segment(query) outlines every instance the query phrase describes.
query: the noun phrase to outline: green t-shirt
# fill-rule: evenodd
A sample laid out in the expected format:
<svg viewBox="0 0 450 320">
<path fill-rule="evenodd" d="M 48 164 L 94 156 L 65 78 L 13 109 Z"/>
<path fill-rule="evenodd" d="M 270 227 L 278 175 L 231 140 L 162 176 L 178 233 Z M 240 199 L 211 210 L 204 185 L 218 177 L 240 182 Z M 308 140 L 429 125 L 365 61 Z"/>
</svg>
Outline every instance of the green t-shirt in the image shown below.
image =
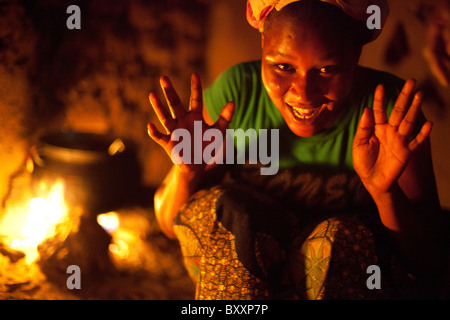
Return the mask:
<svg viewBox="0 0 450 320">
<path fill-rule="evenodd" d="M 270 129 L 275 128 L 279 129 L 280 137 L 280 168 L 292 167 L 301 164 L 321 164 L 336 167 L 343 167 L 353 170 L 352 149 L 353 138 L 356 132 L 359 120 L 365 107 L 372 107 L 375 89 L 378 84 L 384 84 L 388 117 L 403 86 L 404 81 L 388 73 L 360 67 L 356 71 L 354 84 L 347 102 L 346 109 L 332 127 L 312 137 L 298 137 L 288 128 L 283 118 L 271 100 L 263 84 L 261 76 L 261 61 L 253 61 L 236 65 L 222 73 L 212 86 L 205 90 L 204 99 L 209 114 L 215 122 L 226 102 L 234 101 L 236 105 L 235 112 L 229 128 L 234 129 L 241 128 L 245 130 L 253 127 L 257 131 L 263 128 Z"/>
</svg>

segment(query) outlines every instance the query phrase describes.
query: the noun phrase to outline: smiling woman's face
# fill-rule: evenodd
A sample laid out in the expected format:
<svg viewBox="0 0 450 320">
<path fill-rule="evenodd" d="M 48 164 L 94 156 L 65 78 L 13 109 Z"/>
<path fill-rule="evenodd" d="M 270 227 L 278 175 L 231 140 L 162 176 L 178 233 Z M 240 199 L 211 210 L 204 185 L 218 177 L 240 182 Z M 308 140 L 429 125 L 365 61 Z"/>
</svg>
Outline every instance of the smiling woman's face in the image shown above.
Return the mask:
<svg viewBox="0 0 450 320">
<path fill-rule="evenodd" d="M 361 47 L 353 44 L 351 39 L 336 28 L 330 28 L 330 22 L 313 21 L 277 18 L 271 21 L 270 30 L 264 32 L 262 42 L 262 76 L 265 87 L 270 97 L 290 128 L 296 135 L 306 137 L 314 135 L 331 126 L 343 111 L 342 104 L 347 97 L 352 86 L 354 71 L 359 59 Z"/>
</svg>

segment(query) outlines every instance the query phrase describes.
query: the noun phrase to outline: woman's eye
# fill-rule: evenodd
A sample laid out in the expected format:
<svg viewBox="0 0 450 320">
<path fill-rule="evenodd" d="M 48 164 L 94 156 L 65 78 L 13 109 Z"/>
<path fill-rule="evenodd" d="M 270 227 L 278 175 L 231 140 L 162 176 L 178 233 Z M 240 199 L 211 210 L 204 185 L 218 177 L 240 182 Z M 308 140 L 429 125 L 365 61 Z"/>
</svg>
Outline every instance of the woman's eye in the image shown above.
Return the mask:
<svg viewBox="0 0 450 320">
<path fill-rule="evenodd" d="M 292 72 L 294 69 L 290 64 L 282 63 L 274 65 L 279 69 L 279 70 L 288 72 Z"/>
<path fill-rule="evenodd" d="M 335 65 L 328 65 L 330 66 L 325 66 L 318 69 L 319 73 L 326 76 L 327 75 L 332 75 L 338 73 L 339 69 L 339 67 Z"/>
</svg>

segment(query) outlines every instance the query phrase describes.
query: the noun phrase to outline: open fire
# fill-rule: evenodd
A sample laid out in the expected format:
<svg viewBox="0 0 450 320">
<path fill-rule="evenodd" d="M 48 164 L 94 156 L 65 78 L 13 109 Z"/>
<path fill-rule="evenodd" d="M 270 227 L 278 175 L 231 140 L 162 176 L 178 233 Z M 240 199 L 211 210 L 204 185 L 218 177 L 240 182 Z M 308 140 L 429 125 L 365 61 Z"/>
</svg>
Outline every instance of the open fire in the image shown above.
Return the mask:
<svg viewBox="0 0 450 320">
<path fill-rule="evenodd" d="M 72 205 L 65 197 L 69 186 L 58 181 L 49 188 L 43 186 L 38 192 L 26 187 L 12 197 L 0 219 L 0 299 L 152 299 L 187 298 L 192 296 L 194 287 L 183 267 L 178 247 L 161 235 L 153 216 L 148 216 L 148 207 L 132 206 L 104 213 L 92 213 Z M 71 290 L 67 287 L 68 267 L 75 265 L 81 269 L 81 290 Z M 41 194 L 41 190 L 49 190 Z"/>
<path fill-rule="evenodd" d="M 8 209 L 8 211 L 0 224 L 0 239 L 12 249 L 25 253 L 25 263 L 30 264 L 38 260 L 39 256 L 39 252 L 38 247 L 48 239 L 56 238 L 61 243 L 68 237 L 71 232 L 77 232 L 78 226 L 76 208 L 69 209 L 69 205 L 64 198 L 64 186 L 63 182 L 59 181 L 49 188 L 46 196 L 35 197 L 28 201 L 24 200 L 22 204 L 17 204 Z M 104 231 L 112 236 L 112 241 L 108 247 L 109 254 L 114 261 L 120 264 L 128 260 L 127 265 L 132 265 L 135 257 L 130 252 L 130 246 L 141 244 L 143 235 L 139 231 L 139 226 L 146 228 L 147 224 L 143 220 L 138 217 L 134 217 L 137 221 L 135 226 L 134 223 L 132 229 L 126 228 L 120 229 L 120 221 L 118 212 L 111 211 L 106 213 L 98 214 L 96 220 L 98 224 Z M 47 189 L 45 185 L 39 189 Z"/>
<path fill-rule="evenodd" d="M 24 170 L 11 181 L 11 190 L 0 211 L 0 299 L 68 299 L 127 298 L 162 299 L 170 297 L 190 297 L 193 291 L 192 282 L 184 270 L 177 245 L 169 241 L 161 234 L 151 209 L 151 203 L 141 199 L 141 192 L 147 191 L 139 185 L 139 173 L 132 148 L 123 149 L 123 143 L 112 142 L 90 145 L 95 139 L 87 138 L 83 135 L 77 143 L 60 144 L 47 142 L 43 148 L 36 148 L 38 157 L 31 157 Z M 81 289 L 73 290 L 67 286 L 69 266 L 77 266 L 81 273 Z M 74 138 L 72 134 L 61 140 Z"/>
<path fill-rule="evenodd" d="M 38 245 L 42 242 L 58 233 L 64 233 L 67 237 L 70 224 L 68 217 L 68 208 L 64 199 L 64 186 L 62 182 L 57 182 L 51 187 L 47 197 L 37 197 L 33 198 L 27 203 L 22 206 L 16 206 L 8 211 L 7 216 L 3 224 L 2 236 L 7 238 L 4 241 L 13 249 L 26 253 L 26 262 L 30 263 L 36 260 L 38 256 Z"/>
</svg>

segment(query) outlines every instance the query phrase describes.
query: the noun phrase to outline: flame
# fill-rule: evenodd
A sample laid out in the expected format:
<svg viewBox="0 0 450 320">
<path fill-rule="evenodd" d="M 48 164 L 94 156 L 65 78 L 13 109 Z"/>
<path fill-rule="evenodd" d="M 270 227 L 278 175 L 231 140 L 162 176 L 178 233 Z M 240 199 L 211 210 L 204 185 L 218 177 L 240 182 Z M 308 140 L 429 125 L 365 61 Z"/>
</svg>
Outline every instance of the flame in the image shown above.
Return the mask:
<svg viewBox="0 0 450 320">
<path fill-rule="evenodd" d="M 41 242 L 57 233 L 56 226 L 68 215 L 68 209 L 64 200 L 64 187 L 62 182 L 58 182 L 52 186 L 47 197 L 45 198 L 40 197 L 34 198 L 29 201 L 28 214 L 21 230 L 21 237 L 13 240 L 9 243 L 9 246 L 15 249 L 22 251 L 26 253 L 26 260 L 28 263 L 34 261 L 38 256 L 37 247 Z"/>
<path fill-rule="evenodd" d="M 112 233 L 119 227 L 119 218 L 117 213 L 115 212 L 110 212 L 102 214 L 101 214 L 97 216 L 97 221 L 100 226 L 106 231 L 111 234 Z"/>
<path fill-rule="evenodd" d="M 111 211 L 113 212 L 104 213 L 97 216 L 97 223 L 108 233 L 113 236 L 113 242 L 109 246 L 109 251 L 115 258 L 122 259 L 127 259 L 130 250 L 128 242 L 123 239 L 124 235 L 128 233 L 122 229 L 119 229 L 120 225 L 120 221 L 119 216 L 117 212 Z"/>
<path fill-rule="evenodd" d="M 105 231 L 111 235 L 112 240 L 108 248 L 112 261 L 118 269 L 127 270 L 151 267 L 156 268 L 158 263 L 152 254 L 146 239 L 149 228 L 148 220 L 146 216 L 138 213 L 133 213 L 126 210 L 122 212 L 110 212 L 97 215 L 97 222 Z"/>
</svg>

